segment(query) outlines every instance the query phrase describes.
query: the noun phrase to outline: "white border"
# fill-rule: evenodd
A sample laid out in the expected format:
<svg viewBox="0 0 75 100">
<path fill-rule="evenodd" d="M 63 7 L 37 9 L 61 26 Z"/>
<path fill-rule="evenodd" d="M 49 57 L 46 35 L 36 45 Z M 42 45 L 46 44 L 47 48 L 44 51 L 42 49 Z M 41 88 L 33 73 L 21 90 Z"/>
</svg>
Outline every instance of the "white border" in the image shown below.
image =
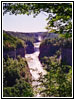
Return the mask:
<svg viewBox="0 0 75 100">
<path fill-rule="evenodd" d="M 50 2 L 50 0 L 47 0 L 48 2 L 46 2 L 46 0 L 44 0 L 44 1 L 43 0 L 36 0 L 36 2 L 35 1 L 27 0 L 24 1 L 24 0 L 22 0 L 21 2 L 19 2 L 20 0 L 18 0 L 18 2 L 16 2 L 15 0 L 13 0 L 13 2 L 12 2 L 12 0 L 8 0 L 9 2 L 6 1 L 6 2 L 2 2 L 2 5 L 3 5 L 3 3 L 6 3 L 7 2 L 7 3 L 71 3 L 71 2 L 69 2 L 70 0 L 66 0 L 67 2 L 65 2 L 65 0 L 62 1 L 53 0 Z M 53 98 L 53 99 L 60 98 L 59 100 L 63 98 L 69 99 L 68 98 L 73 98 L 73 85 L 72 85 L 72 97 L 4 97 L 2 96 L 2 98 L 9 98 L 10 99 L 10 98 L 15 98 L 15 100 L 16 100 L 16 98 L 24 98 L 25 100 L 26 98 L 34 98 L 35 99 L 37 98 L 41 99 L 41 98 L 46 98 L 46 99 L 48 98 L 50 99 Z M 74 7 L 73 7 L 73 2 L 72 2 L 72 47 L 73 47 L 73 35 L 74 33 L 73 33 L 73 9 Z M 74 76 L 73 76 L 74 73 L 73 73 L 73 68 L 74 66 L 72 66 L 72 83 L 73 83 L 73 78 Z M 2 34 L 3 34 L 3 16 L 2 16 Z M 2 94 L 3 94 L 3 80 L 2 80 Z M 3 51 L 2 51 L 2 58 L 1 59 L 2 59 L 2 62 L 3 62 Z M 73 59 L 73 52 L 72 52 L 72 59 Z M 3 44 L 3 39 L 2 39 L 2 44 Z M 3 74 L 2 74 L 2 79 L 3 79 Z M 3 46 L 2 46 L 2 50 L 3 50 Z M 73 60 L 72 60 L 72 64 L 73 64 Z M 3 35 L 2 36 L 1 38 L 3 38 Z M 2 12 L 3 12 L 3 9 L 2 9 Z M 73 51 L 73 48 L 72 48 L 72 51 Z M 2 66 L 3 66 L 3 63 L 2 63 Z M 2 70 L 2 73 L 3 73 L 3 70 Z M 5 0 L 2 1 L 5 1 Z M 57 2 L 54 1 L 57 1 Z M 10 1 L 11 1 L 11 2 Z M 15 1 L 15 2 L 14 1 Z M 22 1 L 23 1 L 23 2 Z M 26 1 L 26 2 L 25 2 Z M 41 2 L 40 1 L 41 1 Z M 43 2 L 42 1 L 43 1 Z M 0 60 L 1 61 L 1 60 Z M 2 69 L 3 69 L 3 68 Z"/>
</svg>

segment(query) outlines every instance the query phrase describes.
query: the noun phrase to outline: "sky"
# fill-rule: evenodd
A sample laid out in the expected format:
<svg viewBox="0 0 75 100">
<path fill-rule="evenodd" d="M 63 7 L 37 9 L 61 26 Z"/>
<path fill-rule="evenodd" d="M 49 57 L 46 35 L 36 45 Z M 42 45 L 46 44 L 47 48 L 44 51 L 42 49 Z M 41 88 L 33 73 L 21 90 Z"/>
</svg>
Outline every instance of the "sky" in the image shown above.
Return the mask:
<svg viewBox="0 0 75 100">
<path fill-rule="evenodd" d="M 3 30 L 9 31 L 22 32 L 41 32 L 48 31 L 44 28 L 47 26 L 47 20 L 46 22 L 47 15 L 41 12 L 38 16 L 35 17 L 37 18 L 33 18 L 33 15 L 28 15 L 30 16 L 26 15 L 19 15 L 15 16 L 17 15 L 13 15 L 5 14 L 3 17 Z"/>
</svg>

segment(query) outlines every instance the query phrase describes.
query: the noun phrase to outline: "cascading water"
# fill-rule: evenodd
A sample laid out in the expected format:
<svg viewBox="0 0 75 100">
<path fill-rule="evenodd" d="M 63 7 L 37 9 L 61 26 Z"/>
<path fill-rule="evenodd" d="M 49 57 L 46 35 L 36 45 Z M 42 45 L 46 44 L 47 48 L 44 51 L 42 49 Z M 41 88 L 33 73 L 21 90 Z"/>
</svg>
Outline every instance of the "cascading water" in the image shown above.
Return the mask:
<svg viewBox="0 0 75 100">
<path fill-rule="evenodd" d="M 35 86 L 40 84 L 41 83 L 36 81 L 40 78 L 40 74 L 43 75 L 47 74 L 46 73 L 46 72 L 43 68 L 38 58 L 39 54 L 39 50 L 40 42 L 37 43 L 34 43 L 34 46 L 35 52 L 31 54 L 26 54 L 25 56 L 27 60 L 28 65 L 30 69 L 31 75 L 32 73 L 32 79 L 35 81 L 32 82 L 32 86 L 35 87 Z M 36 97 L 40 97 L 41 95 L 38 93 L 40 92 L 36 93 L 35 94 Z M 38 91 L 38 88 L 34 88 L 34 92 L 35 90 Z"/>
</svg>

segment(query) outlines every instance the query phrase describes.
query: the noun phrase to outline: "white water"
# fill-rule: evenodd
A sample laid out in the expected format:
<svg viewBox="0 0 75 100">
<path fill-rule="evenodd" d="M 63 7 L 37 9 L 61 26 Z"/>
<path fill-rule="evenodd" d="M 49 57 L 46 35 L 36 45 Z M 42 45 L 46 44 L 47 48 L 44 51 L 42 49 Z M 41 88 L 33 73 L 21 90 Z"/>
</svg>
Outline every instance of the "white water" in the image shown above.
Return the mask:
<svg viewBox="0 0 75 100">
<path fill-rule="evenodd" d="M 32 85 L 33 87 L 40 84 L 41 83 L 36 81 L 40 78 L 40 74 L 43 75 L 47 74 L 46 73 L 46 72 L 43 68 L 38 58 L 39 54 L 39 50 L 40 42 L 36 43 L 34 43 L 35 51 L 34 53 L 30 54 L 26 54 L 25 56 L 27 60 L 28 65 L 30 69 L 31 75 L 32 73 L 32 78 L 34 81 L 33 80 Z M 38 93 L 35 95 L 38 97 L 42 96 Z M 34 88 L 37 89 L 39 88 Z M 36 89 L 36 91 L 37 91 L 37 90 Z"/>
</svg>

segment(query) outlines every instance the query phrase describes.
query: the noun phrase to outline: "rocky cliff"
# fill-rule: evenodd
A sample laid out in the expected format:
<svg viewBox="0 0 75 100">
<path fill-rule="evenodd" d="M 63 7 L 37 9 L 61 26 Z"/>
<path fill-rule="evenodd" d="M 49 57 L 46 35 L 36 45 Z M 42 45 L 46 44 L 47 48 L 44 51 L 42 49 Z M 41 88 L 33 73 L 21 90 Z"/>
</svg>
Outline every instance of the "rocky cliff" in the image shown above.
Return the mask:
<svg viewBox="0 0 75 100">
<path fill-rule="evenodd" d="M 18 49 L 14 49 L 9 51 L 3 51 L 3 57 L 6 58 L 9 56 L 9 57 L 14 59 L 17 58 L 18 55 L 22 56 L 20 57 L 25 57 L 25 48 L 16 48 Z"/>
<path fill-rule="evenodd" d="M 61 45 L 60 45 L 60 41 L 57 41 L 55 40 L 52 41 L 48 39 L 46 40 L 40 45 L 40 50 L 39 48 L 40 52 L 39 57 L 40 61 L 42 61 L 42 58 L 45 56 L 50 57 L 55 55 L 56 54 L 59 59 L 61 55 L 61 62 L 65 63 L 65 64 L 73 66 L 72 65 L 72 49 L 71 44 L 72 46 L 71 40 L 69 41 L 70 40 L 65 40 L 65 42 L 61 42 L 63 44 Z M 59 52 L 57 51 L 60 50 Z M 59 54 L 58 55 L 58 53 L 59 53 Z"/>
<path fill-rule="evenodd" d="M 30 54 L 34 52 L 34 46 L 32 42 L 30 41 L 26 41 L 26 53 Z"/>
<path fill-rule="evenodd" d="M 56 53 L 60 48 L 60 46 L 51 44 L 47 44 L 49 45 L 44 45 L 40 46 L 39 51 L 40 49 L 39 59 L 41 60 L 42 57 L 46 56 L 49 57 L 47 56 L 52 56 L 56 54 Z"/>
<path fill-rule="evenodd" d="M 61 50 L 61 54 L 62 62 L 66 63 L 67 64 L 72 66 L 72 48 L 62 48 Z"/>
</svg>

